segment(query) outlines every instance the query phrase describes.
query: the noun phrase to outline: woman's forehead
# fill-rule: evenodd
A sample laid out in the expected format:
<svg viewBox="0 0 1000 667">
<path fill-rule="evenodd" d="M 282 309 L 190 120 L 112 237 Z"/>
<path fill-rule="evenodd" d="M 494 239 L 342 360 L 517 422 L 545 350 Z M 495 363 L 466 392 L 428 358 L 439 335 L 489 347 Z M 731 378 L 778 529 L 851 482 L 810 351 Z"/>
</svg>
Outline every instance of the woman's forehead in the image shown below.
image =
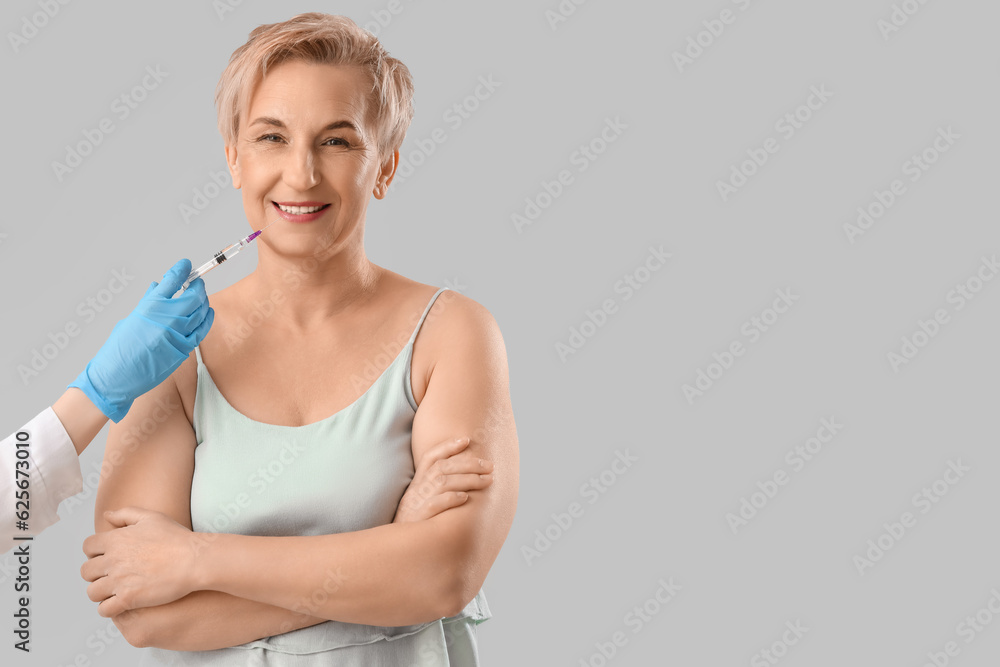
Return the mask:
<svg viewBox="0 0 1000 667">
<path fill-rule="evenodd" d="M 259 116 L 277 117 L 286 123 L 323 121 L 325 117 L 333 115 L 359 121 L 364 120 L 368 99 L 369 87 L 363 72 L 357 67 L 293 62 L 282 64 L 268 71 L 267 75 L 258 83 L 251 97 L 248 116 L 251 122 Z"/>
</svg>

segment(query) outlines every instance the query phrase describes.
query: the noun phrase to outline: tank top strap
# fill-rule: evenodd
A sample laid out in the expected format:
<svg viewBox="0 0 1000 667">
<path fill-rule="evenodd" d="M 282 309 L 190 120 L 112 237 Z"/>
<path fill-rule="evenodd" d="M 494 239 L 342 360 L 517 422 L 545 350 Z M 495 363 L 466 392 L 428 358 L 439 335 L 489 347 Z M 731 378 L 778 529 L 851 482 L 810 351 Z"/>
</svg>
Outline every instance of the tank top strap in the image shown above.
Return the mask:
<svg viewBox="0 0 1000 667">
<path fill-rule="evenodd" d="M 197 366 L 199 367 L 203 365 L 203 361 L 200 352 L 200 346 L 195 346 L 195 350 L 197 362 Z"/>
<path fill-rule="evenodd" d="M 408 341 L 407 345 L 412 345 L 414 342 L 424 321 L 439 295 L 444 291 L 450 289 L 447 287 L 440 287 L 431 298 L 426 307 Z"/>
</svg>

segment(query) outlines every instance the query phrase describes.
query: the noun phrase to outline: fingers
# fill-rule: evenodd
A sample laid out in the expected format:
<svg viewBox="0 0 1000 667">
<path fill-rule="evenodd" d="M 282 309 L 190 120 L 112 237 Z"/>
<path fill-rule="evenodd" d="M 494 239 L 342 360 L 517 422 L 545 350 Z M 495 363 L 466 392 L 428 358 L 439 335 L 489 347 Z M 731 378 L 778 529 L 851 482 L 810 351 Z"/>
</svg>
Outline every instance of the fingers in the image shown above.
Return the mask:
<svg viewBox="0 0 1000 667">
<path fill-rule="evenodd" d="M 188 337 L 188 343 L 193 347 L 199 345 L 204 340 L 214 321 L 215 312 L 213 308 L 209 308 L 205 317 L 201 323 Z"/>
<path fill-rule="evenodd" d="M 451 491 L 442 493 L 418 502 L 413 501 L 415 506 L 407 509 L 401 520 L 398 514 L 394 522 L 412 522 L 426 520 L 449 509 L 462 505 L 468 500 L 468 494 L 460 491 Z"/>
<path fill-rule="evenodd" d="M 175 299 L 171 299 L 172 294 L 166 297 L 170 302 L 171 311 L 182 316 L 189 317 L 198 311 L 199 308 L 208 303 L 208 298 L 204 281 L 200 276 L 190 283 L 186 291 Z"/>
<path fill-rule="evenodd" d="M 106 559 L 103 555 L 88 559 L 81 567 L 80 572 L 82 578 L 86 581 L 93 582 L 105 576 L 107 566 Z"/>
<path fill-rule="evenodd" d="M 436 445 L 429 450 L 422 458 L 420 462 L 421 467 L 427 468 L 435 461 L 447 458 L 465 449 L 471 443 L 467 435 L 462 437 L 450 439 Z"/>
<path fill-rule="evenodd" d="M 129 610 L 131 608 L 120 595 L 112 595 L 98 605 L 98 612 L 100 616 L 107 618 L 112 617 Z"/>
<path fill-rule="evenodd" d="M 87 588 L 87 593 L 88 597 L 91 601 L 100 603 L 114 595 L 113 586 L 110 577 L 102 576 L 92 583 Z"/>
<path fill-rule="evenodd" d="M 168 327 L 178 334 L 184 337 L 190 346 L 197 345 L 207 332 L 207 327 L 198 341 L 192 342 L 191 335 L 202 326 L 212 310 L 209 299 L 205 293 L 204 281 L 200 278 L 192 283 L 190 288 L 178 298 L 169 300 L 162 308 L 156 317 L 150 317 L 154 319 L 159 318 L 161 325 Z M 209 321 L 208 327 L 210 328 L 213 319 Z"/>
<path fill-rule="evenodd" d="M 466 502 L 468 498 L 468 494 L 463 492 L 447 492 L 446 493 L 436 496 L 428 501 L 425 508 L 425 518 L 429 518 L 454 507 L 460 506 Z"/>
<path fill-rule="evenodd" d="M 493 472 L 494 466 L 493 462 L 488 459 L 480 458 L 471 452 L 465 451 L 433 464 L 433 468 L 439 472 L 445 474 L 468 473 L 477 473 L 484 474 Z"/>
<path fill-rule="evenodd" d="M 468 491 L 485 488 L 491 484 L 493 480 L 493 474 L 483 474 L 474 473 L 470 474 L 454 474 L 446 475 L 443 483 L 438 485 L 439 491 L 448 492 L 455 492 Z"/>
<path fill-rule="evenodd" d="M 210 306 L 207 297 L 198 306 L 195 311 L 186 317 L 184 326 L 180 333 L 187 335 L 201 325 L 207 315 Z"/>
<path fill-rule="evenodd" d="M 103 533 L 92 535 L 83 541 L 83 551 L 88 558 L 94 558 L 104 553 L 104 542 Z"/>
<path fill-rule="evenodd" d="M 108 522 L 117 527 L 122 527 L 136 523 L 147 516 L 149 512 L 140 508 L 132 507 L 125 507 L 117 510 L 104 512 L 103 516 Z"/>
<path fill-rule="evenodd" d="M 428 480 L 415 489 L 416 495 L 415 499 L 419 497 L 419 502 L 429 503 L 436 495 L 446 495 L 456 492 L 469 491 L 487 488 L 493 481 L 493 474 L 484 474 L 470 473 L 468 474 L 440 474 Z"/>
<path fill-rule="evenodd" d="M 169 299 L 180 287 L 191 271 L 192 267 L 190 260 L 185 258 L 180 260 L 164 274 L 163 278 L 153 293 L 157 296 L 163 297 Z"/>
</svg>

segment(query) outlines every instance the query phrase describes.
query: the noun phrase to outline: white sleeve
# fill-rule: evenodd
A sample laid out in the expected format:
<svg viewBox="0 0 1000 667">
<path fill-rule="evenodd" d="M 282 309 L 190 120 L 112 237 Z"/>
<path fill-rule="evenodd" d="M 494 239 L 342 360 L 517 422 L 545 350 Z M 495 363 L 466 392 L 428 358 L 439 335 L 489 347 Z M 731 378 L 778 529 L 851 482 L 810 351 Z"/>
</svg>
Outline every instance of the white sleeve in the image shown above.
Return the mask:
<svg viewBox="0 0 1000 667">
<path fill-rule="evenodd" d="M 83 491 L 82 476 L 78 455 L 68 434 L 53 409 L 49 407 L 16 432 L 3 440 L 0 446 L 0 553 L 7 553 L 16 543 L 13 536 L 35 536 L 59 520 L 57 509 L 61 501 Z M 16 473 L 18 460 L 28 461 L 29 509 L 28 530 L 22 531 L 15 526 L 16 512 L 24 509 L 15 507 L 16 480 L 25 478 Z M 20 438 L 30 444 L 22 449 L 28 452 L 27 459 L 17 459 L 17 433 L 26 433 Z"/>
</svg>

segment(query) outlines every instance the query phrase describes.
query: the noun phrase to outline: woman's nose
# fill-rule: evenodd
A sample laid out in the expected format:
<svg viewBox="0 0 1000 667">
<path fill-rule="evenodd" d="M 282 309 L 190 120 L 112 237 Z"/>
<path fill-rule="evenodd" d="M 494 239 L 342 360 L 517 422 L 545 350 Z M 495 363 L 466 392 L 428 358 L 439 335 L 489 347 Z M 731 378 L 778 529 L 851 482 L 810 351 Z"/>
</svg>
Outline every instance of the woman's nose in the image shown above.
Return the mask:
<svg viewBox="0 0 1000 667">
<path fill-rule="evenodd" d="M 298 191 L 304 192 L 318 185 L 320 181 L 314 154 L 312 150 L 306 148 L 291 152 L 288 162 L 284 165 L 283 174 L 283 179 L 289 186 Z"/>
</svg>

